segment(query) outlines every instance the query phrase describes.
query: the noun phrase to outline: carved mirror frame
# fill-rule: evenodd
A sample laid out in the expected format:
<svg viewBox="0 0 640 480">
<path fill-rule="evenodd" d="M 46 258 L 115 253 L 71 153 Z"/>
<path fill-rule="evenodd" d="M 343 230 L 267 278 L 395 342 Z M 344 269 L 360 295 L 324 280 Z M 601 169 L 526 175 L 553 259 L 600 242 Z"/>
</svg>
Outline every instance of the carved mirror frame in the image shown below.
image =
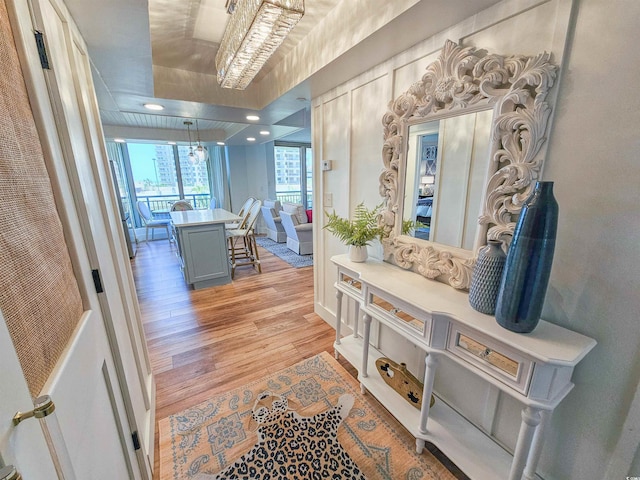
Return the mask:
<svg viewBox="0 0 640 480">
<path fill-rule="evenodd" d="M 407 139 L 410 125 L 493 108 L 488 174 L 479 217 L 480 247 L 488 240 L 500 240 L 509 245 L 523 202 L 528 198 L 541 172 L 543 161 L 541 149 L 546 141 L 546 132 L 552 110 L 546 98 L 555 81 L 557 67 L 550 63 L 550 54 L 545 52 L 533 57 L 520 55 L 502 56 L 472 47 L 462 47 L 451 41 L 447 40 L 437 60 L 428 66 L 422 78 L 389 104 L 389 109 L 383 118 L 384 135 L 383 154 L 384 169 L 380 176 L 380 193 L 384 198 L 384 207 L 378 223 L 384 230 L 383 241 L 385 260 L 429 278 L 445 282 L 457 289 L 468 289 L 475 260 L 473 252 L 417 239 L 402 234 L 405 172 L 407 163 Z"/>
</svg>

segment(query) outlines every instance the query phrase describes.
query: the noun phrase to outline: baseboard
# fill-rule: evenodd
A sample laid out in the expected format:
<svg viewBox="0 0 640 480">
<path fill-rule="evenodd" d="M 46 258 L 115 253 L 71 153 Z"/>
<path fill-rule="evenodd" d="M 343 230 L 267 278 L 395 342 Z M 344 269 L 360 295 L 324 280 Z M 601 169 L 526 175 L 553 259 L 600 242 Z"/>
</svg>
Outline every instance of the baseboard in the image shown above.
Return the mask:
<svg viewBox="0 0 640 480">
<path fill-rule="evenodd" d="M 314 312 L 318 315 L 328 324 L 335 330 L 336 326 L 336 319 L 335 314 L 319 303 L 317 301 L 314 306 Z M 343 322 L 341 328 L 341 336 L 344 336 L 352 334 L 351 328 Z"/>
</svg>

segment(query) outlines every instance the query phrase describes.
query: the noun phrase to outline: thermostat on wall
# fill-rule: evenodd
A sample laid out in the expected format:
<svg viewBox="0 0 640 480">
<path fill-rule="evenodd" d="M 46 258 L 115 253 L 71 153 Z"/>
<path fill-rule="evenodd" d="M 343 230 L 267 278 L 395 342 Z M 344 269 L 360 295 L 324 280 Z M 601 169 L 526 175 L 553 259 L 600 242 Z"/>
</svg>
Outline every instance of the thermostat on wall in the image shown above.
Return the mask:
<svg viewBox="0 0 640 480">
<path fill-rule="evenodd" d="M 321 167 L 323 171 L 328 171 L 332 169 L 332 161 L 330 160 L 324 160 L 323 162 L 322 160 L 322 165 Z"/>
</svg>

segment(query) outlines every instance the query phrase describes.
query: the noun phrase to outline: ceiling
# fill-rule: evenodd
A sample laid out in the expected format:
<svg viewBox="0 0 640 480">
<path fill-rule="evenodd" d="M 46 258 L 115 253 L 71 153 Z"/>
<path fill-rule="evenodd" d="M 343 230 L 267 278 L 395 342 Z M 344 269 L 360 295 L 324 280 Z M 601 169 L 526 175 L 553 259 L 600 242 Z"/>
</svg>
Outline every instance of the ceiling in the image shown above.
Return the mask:
<svg viewBox="0 0 640 480">
<path fill-rule="evenodd" d="M 258 143 L 284 138 L 310 141 L 310 99 L 371 68 L 382 61 L 490 6 L 499 0 L 328 0 L 306 0 L 305 15 L 245 91 L 219 88 L 216 81 L 215 56 L 228 19 L 224 0 L 65 0 L 88 46 L 101 118 L 106 137 L 142 141 L 188 141 L 185 119 L 197 119 L 201 141 L 207 142 L 224 141 L 228 145 L 246 145 L 250 136 Z M 144 108 L 144 103 L 158 103 L 166 107 L 161 112 L 152 112 Z M 255 123 L 246 119 L 246 114 L 257 114 L 261 119 Z"/>
</svg>

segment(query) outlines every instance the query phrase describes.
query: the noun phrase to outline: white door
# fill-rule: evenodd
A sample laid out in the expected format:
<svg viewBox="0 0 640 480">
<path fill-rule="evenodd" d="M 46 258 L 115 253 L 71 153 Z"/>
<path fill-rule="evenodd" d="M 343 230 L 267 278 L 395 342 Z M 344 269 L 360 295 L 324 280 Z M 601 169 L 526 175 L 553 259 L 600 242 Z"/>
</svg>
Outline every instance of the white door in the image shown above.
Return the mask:
<svg viewBox="0 0 640 480">
<path fill-rule="evenodd" d="M 115 212 L 112 192 L 103 188 L 109 181 L 100 152 L 100 130 L 84 45 L 64 5 L 53 1 L 43 0 L 29 5 L 19 1 L 7 2 L 32 104 L 68 248 L 85 310 L 65 350 L 40 393 L 50 395 L 56 406 L 55 414 L 61 430 L 61 437 L 55 440 L 68 451 L 74 476 L 79 479 L 145 479 L 151 477 L 154 423 L 153 384 L 140 325 L 130 321 L 137 307 L 130 274 L 123 266 L 122 258 L 128 258 Z M 0 430 L 0 455 L 5 463 L 14 463 L 26 480 L 54 479 L 37 421 L 30 419 L 15 427 L 2 420 Z M 10 381 L 0 386 L 0 413 L 6 416 L 33 407 L 10 339 L 0 311 L 0 345 L 3 377 Z M 44 31 L 49 59 L 53 68 L 42 75 L 31 34 L 33 29 Z M 97 294 L 92 273 L 99 269 L 104 292 Z"/>
<path fill-rule="evenodd" d="M 1 311 L 0 313 L 0 369 L 0 432 L 0 465 L 15 465 L 25 479 L 55 479 L 56 475 L 50 455 L 39 424 L 34 419 L 26 420 L 15 429 L 11 424 L 11 420 L 15 413 L 29 411 L 34 407 L 15 351 Z"/>
</svg>

